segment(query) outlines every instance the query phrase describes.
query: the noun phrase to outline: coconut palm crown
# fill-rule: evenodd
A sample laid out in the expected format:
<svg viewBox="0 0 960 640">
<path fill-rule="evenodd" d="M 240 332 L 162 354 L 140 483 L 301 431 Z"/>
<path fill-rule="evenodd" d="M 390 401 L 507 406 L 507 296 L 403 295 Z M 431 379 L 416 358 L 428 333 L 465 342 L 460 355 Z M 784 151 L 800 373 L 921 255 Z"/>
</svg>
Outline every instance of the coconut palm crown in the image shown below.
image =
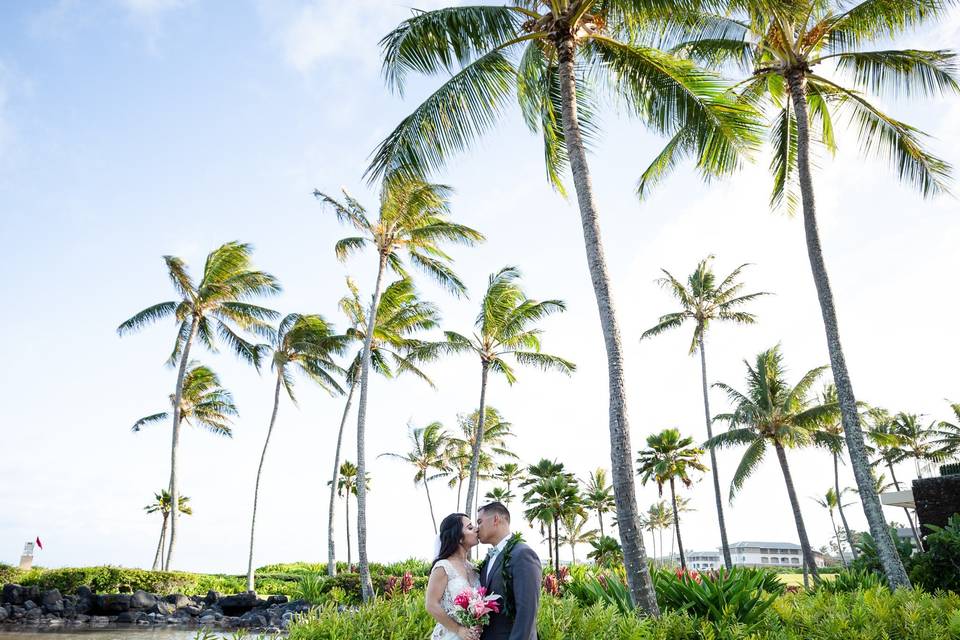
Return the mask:
<svg viewBox="0 0 960 640">
<path fill-rule="evenodd" d="M 196 362 L 191 362 L 184 377 L 183 390 L 180 406 L 181 420 L 187 424 L 199 427 L 221 436 L 232 437 L 231 419 L 239 414 L 230 392 L 221 386 L 220 380 L 213 370 Z M 151 424 L 168 420 L 171 412 L 162 412 L 140 418 L 130 430 L 136 432 Z M 171 393 L 170 404 L 174 404 L 175 396 Z"/>
</svg>

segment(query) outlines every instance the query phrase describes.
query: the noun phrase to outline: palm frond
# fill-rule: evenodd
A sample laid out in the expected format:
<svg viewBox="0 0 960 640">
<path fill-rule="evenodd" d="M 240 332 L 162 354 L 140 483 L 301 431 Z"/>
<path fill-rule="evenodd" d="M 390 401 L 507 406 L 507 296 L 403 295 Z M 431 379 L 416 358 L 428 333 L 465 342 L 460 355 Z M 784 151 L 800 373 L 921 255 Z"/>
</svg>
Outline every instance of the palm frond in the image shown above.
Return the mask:
<svg viewBox="0 0 960 640">
<path fill-rule="evenodd" d="M 926 97 L 936 97 L 960 91 L 956 76 L 957 72 L 956 55 L 952 51 L 944 50 L 929 51 L 909 49 L 861 52 L 849 52 L 824 57 L 834 59 L 839 70 L 850 75 L 855 85 L 874 94 L 911 97 L 916 94 Z"/>
<path fill-rule="evenodd" d="M 132 317 L 120 324 L 117 329 L 118 335 L 122 336 L 131 332 L 136 331 L 149 324 L 156 322 L 173 314 L 179 304 L 174 301 L 169 301 L 153 305 L 139 312 Z"/>
<path fill-rule="evenodd" d="M 160 412 L 162 413 L 153 414 L 139 419 L 131 428 L 131 432 L 139 432 L 144 427 L 154 423 L 167 420 L 170 416 L 169 412 Z"/>
</svg>

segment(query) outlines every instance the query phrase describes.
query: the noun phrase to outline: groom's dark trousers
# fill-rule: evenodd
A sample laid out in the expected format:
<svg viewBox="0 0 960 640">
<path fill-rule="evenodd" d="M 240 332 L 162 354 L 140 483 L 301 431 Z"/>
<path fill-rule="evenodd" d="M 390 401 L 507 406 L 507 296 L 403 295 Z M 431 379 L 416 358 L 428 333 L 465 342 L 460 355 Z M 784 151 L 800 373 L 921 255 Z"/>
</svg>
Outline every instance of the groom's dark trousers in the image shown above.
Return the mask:
<svg viewBox="0 0 960 640">
<path fill-rule="evenodd" d="M 515 610 L 512 617 L 504 614 L 491 614 L 490 624 L 484 630 L 480 640 L 537 640 L 537 617 L 541 585 L 542 566 L 539 558 L 533 549 L 521 542 L 512 549 L 510 566 L 513 579 L 513 592 L 515 603 Z M 481 584 L 494 594 L 504 596 L 505 590 L 502 572 L 503 554 L 499 554 L 481 577 Z"/>
</svg>

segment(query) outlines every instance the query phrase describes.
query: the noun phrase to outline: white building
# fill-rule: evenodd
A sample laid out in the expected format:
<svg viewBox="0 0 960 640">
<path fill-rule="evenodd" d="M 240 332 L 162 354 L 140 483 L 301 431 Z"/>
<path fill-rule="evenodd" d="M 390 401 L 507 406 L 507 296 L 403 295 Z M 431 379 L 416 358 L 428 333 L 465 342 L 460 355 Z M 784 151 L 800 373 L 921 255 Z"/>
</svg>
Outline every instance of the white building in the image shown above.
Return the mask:
<svg viewBox="0 0 960 640">
<path fill-rule="evenodd" d="M 730 544 L 731 559 L 734 565 L 753 567 L 791 567 L 800 568 L 802 564 L 801 547 L 797 544 L 785 542 L 742 541 Z M 693 551 L 685 554 L 688 568 L 699 571 L 718 569 L 723 566 L 722 552 L 718 551 Z M 823 555 L 818 552 L 814 552 L 815 560 L 818 567 L 824 566 L 825 562 Z"/>
</svg>

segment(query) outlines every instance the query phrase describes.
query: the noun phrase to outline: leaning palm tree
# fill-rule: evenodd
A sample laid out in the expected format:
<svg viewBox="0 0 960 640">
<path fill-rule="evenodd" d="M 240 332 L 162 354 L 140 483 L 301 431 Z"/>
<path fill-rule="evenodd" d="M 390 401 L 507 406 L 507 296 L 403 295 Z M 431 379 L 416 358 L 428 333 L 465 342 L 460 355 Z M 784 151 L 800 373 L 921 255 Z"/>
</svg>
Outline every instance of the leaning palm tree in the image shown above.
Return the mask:
<svg viewBox="0 0 960 640">
<path fill-rule="evenodd" d="M 841 561 L 844 566 L 848 565 L 846 558 L 843 551 L 843 546 L 840 534 L 834 515 L 834 511 L 839 509 L 842 503 L 842 493 L 838 494 L 832 486 L 826 492 L 823 497 L 816 497 L 812 498 L 817 504 L 828 511 L 838 551 Z M 846 541 L 853 547 L 853 543 L 849 533 L 847 533 Z"/>
<path fill-rule="evenodd" d="M 345 527 L 347 546 L 347 563 L 348 571 L 352 571 L 351 539 L 350 534 L 350 512 L 349 507 L 350 499 L 350 495 L 358 496 L 359 475 L 357 466 L 349 461 L 345 461 L 341 464 L 335 486 L 336 484 L 337 495 L 345 498 Z M 365 475 L 366 480 L 364 483 L 366 492 L 370 490 L 370 476 L 369 473 Z M 329 481 L 328 484 L 335 484 Z"/>
<path fill-rule="evenodd" d="M 577 560 L 576 555 L 576 545 L 588 544 L 598 538 L 598 531 L 595 529 L 588 529 L 588 519 L 584 511 L 577 511 L 571 510 L 560 520 L 563 527 L 562 532 L 559 537 L 559 543 L 570 546 L 571 556 L 571 565 L 576 564 Z"/>
<path fill-rule="evenodd" d="M 635 44 L 634 27 L 645 19 L 642 9 L 659 7 L 667 13 L 676 3 L 639 3 L 628 0 L 514 0 L 506 6 L 459 6 L 416 13 L 381 40 L 384 73 L 389 87 L 402 94 L 409 73 L 452 74 L 446 82 L 398 125 L 376 149 L 368 174 L 371 178 L 429 174 L 493 128 L 514 89 L 527 126 L 543 137 L 548 180 L 562 192 L 566 169 L 570 169 L 581 216 L 587 262 L 595 292 L 608 361 L 610 434 L 613 477 L 628 581 L 634 602 L 653 615 L 659 612 L 644 557 L 633 478 L 622 348 L 599 227 L 599 216 L 587 160 L 587 147 L 595 130 L 595 88 L 606 88 L 654 131 L 669 135 L 683 131 L 683 141 L 675 145 L 696 159 L 699 170 L 708 175 L 732 171 L 738 164 L 741 153 L 750 149 L 755 131 L 752 110 L 723 97 L 724 86 L 716 77 L 656 49 Z"/>
<path fill-rule="evenodd" d="M 742 102 L 760 105 L 771 113 L 773 193 L 771 204 L 795 210 L 798 200 L 802 207 L 808 257 L 819 300 L 847 445 L 866 515 L 890 587 L 911 586 L 884 521 L 879 498 L 870 493 L 871 479 L 857 404 L 841 344 L 839 325 L 818 229 L 811 166 L 811 140 L 818 140 L 830 152 L 835 152 L 834 123 L 840 115 L 849 118 L 865 155 L 881 157 L 894 167 L 900 180 L 918 189 L 925 198 L 946 192 L 951 167 L 924 148 L 921 131 L 888 115 L 864 94 L 935 96 L 960 91 L 955 74 L 955 55 L 948 50 L 869 50 L 871 44 L 894 37 L 905 30 L 944 17 L 953 3 L 927 0 L 801 0 L 786 2 L 770 0 L 732 0 L 722 3 L 717 15 L 704 15 L 692 20 L 675 19 L 669 29 L 682 41 L 677 50 L 720 67 L 737 68 L 744 77 L 736 93 Z M 654 181 L 670 163 L 670 146 L 648 173 Z"/>
<path fill-rule="evenodd" d="M 433 386 L 432 382 L 418 366 L 424 358 L 423 342 L 414 337 L 418 332 L 436 327 L 440 314 L 434 304 L 419 299 L 411 281 L 405 278 L 392 283 L 385 288 L 378 305 L 371 349 L 371 368 L 388 379 L 405 372 L 409 372 Z M 347 368 L 346 381 L 348 390 L 338 431 L 330 492 L 328 508 L 328 576 L 336 575 L 334 527 L 336 484 L 344 432 L 354 393 L 359 383 L 367 324 L 367 309 L 353 280 L 347 277 L 347 284 L 350 294 L 340 299 L 339 305 L 349 324 L 344 336 L 360 346 Z"/>
<path fill-rule="evenodd" d="M 479 232 L 449 220 L 449 198 L 452 191 L 447 187 L 415 180 L 386 181 L 381 189 L 378 216 L 372 220 L 360 203 L 344 191 L 342 202 L 316 190 L 313 195 L 334 211 L 340 221 L 348 224 L 362 235 L 340 239 L 335 246 L 336 256 L 345 261 L 350 254 L 370 245 L 376 250 L 378 260 L 374 290 L 369 308 L 360 369 L 360 395 L 358 403 L 357 441 L 358 445 L 357 465 L 361 478 L 366 475 L 366 413 L 376 316 L 382 292 L 383 277 L 389 269 L 405 277 L 406 273 L 402 258 L 404 253 L 409 261 L 456 295 L 464 294 L 465 287 L 450 266 L 452 259 L 440 248 L 447 243 L 473 245 L 485 239 Z M 357 490 L 358 516 L 358 550 L 362 598 L 367 603 L 374 595 L 367 556 L 366 493 L 364 484 L 360 483 Z"/>
<path fill-rule="evenodd" d="M 699 461 L 705 450 L 692 446 L 693 437 L 681 437 L 679 430 L 668 428 L 647 438 L 647 447 L 639 452 L 637 473 L 645 484 L 652 479 L 656 482 L 660 496 L 662 497 L 663 485 L 669 483 L 674 524 L 680 560 L 681 568 L 686 569 L 685 556 L 681 536 L 675 483 L 678 479 L 688 488 L 692 483 L 690 471 L 707 471 L 707 467 Z"/>
<path fill-rule="evenodd" d="M 174 256 L 164 256 L 166 267 L 179 299 L 151 305 L 119 325 L 117 333 L 121 336 L 171 316 L 179 323 L 174 347 L 167 363 L 178 368 L 173 404 L 170 487 L 173 503 L 178 499 L 178 459 L 180 428 L 182 417 L 180 410 L 186 373 L 193 344 L 197 340 L 209 350 L 215 352 L 217 339 L 225 343 L 242 359 L 259 368 L 261 356 L 258 346 L 244 338 L 238 330 L 248 331 L 256 335 L 269 335 L 271 329 L 268 323 L 279 316 L 276 312 L 250 303 L 251 298 L 279 293 L 280 285 L 273 276 L 265 272 L 251 269 L 252 246 L 231 241 L 213 251 L 207 257 L 200 282 L 194 283 L 183 260 Z M 170 519 L 170 536 L 165 565 L 170 569 L 176 541 L 178 513 L 173 509 Z"/>
<path fill-rule="evenodd" d="M 437 527 L 432 500 L 429 488 L 430 481 L 442 477 L 447 470 L 446 454 L 448 437 L 440 422 L 434 422 L 418 429 L 408 425 L 411 450 L 405 453 L 383 453 L 380 457 L 386 456 L 403 460 L 414 468 L 414 484 L 423 484 L 426 494 L 431 519 L 435 535 L 437 531 Z"/>
<path fill-rule="evenodd" d="M 741 324 L 753 324 L 757 318 L 752 314 L 741 309 L 743 305 L 768 293 L 764 292 L 742 294 L 743 283 L 737 281 L 741 271 L 748 265 L 740 265 L 722 280 L 718 282 L 710 263 L 714 256 L 709 256 L 698 263 L 696 270 L 689 276 L 686 285 L 663 268 L 664 277 L 657 280 L 658 284 L 670 291 L 680 304 L 681 310 L 662 315 L 657 324 L 643 333 L 641 339 L 658 335 L 670 329 L 678 328 L 689 321 L 695 326 L 688 354 L 699 352 L 701 363 L 702 387 L 707 437 L 712 438 L 712 419 L 709 404 L 709 385 L 706 372 L 705 335 L 708 328 L 714 322 L 729 321 Z M 711 448 L 710 459 L 722 553 L 727 571 L 733 567 L 727 537 L 718 470 L 715 452 Z"/>
<path fill-rule="evenodd" d="M 847 489 L 841 489 L 839 482 L 839 465 L 844 448 L 843 428 L 839 415 L 831 415 L 825 422 L 817 427 L 824 445 L 829 451 L 832 457 L 834 481 L 833 494 L 840 497 Z M 852 532 L 847 521 L 844 509 L 845 505 L 839 500 L 836 505 L 846 537 L 849 543 L 853 559 L 857 559 L 858 553 L 853 542 Z M 834 405 L 839 404 L 835 386 L 829 383 L 820 394 L 820 403 Z"/>
<path fill-rule="evenodd" d="M 276 372 L 276 380 L 273 397 L 273 406 L 256 477 L 252 512 L 247 577 L 247 590 L 253 593 L 255 581 L 253 562 L 257 511 L 261 478 L 267 451 L 277 418 L 282 389 L 291 400 L 296 403 L 293 391 L 295 371 L 303 374 L 330 393 L 344 393 L 333 376 L 342 371 L 334 362 L 333 357 L 342 354 L 346 346 L 346 337 L 335 334 L 331 325 L 320 315 L 309 315 L 293 313 L 284 317 L 267 348 L 272 351 L 272 367 Z"/>
<path fill-rule="evenodd" d="M 170 493 L 166 490 L 162 490 L 155 494 L 154 502 L 144 507 L 144 511 L 148 514 L 160 513 L 162 517 L 161 533 L 151 570 L 156 571 L 163 568 L 160 564 L 166 536 L 168 521 L 171 509 L 172 502 L 170 498 Z M 192 515 L 192 509 L 189 505 L 190 498 L 186 496 L 179 496 L 178 503 L 178 511 L 185 515 Z"/>
<path fill-rule="evenodd" d="M 730 494 L 731 501 L 761 462 L 769 446 L 773 447 L 778 458 L 792 509 L 804 560 L 815 582 L 819 582 L 813 550 L 808 538 L 786 454 L 787 449 L 812 445 L 821 441 L 815 427 L 839 410 L 835 404 L 821 404 L 811 397 L 811 389 L 828 367 L 817 367 L 805 373 L 797 384 L 791 387 L 786 380 L 786 373 L 779 345 L 758 354 L 754 366 L 745 361 L 747 372 L 747 389 L 743 393 L 722 382 L 713 385 L 725 391 L 734 412 L 716 416 L 715 420 L 729 423 L 729 430 L 715 436 L 705 444 L 709 447 L 728 447 L 745 445 L 747 448 L 732 480 Z"/>
<path fill-rule="evenodd" d="M 603 521 L 603 514 L 611 512 L 615 508 L 612 486 L 608 484 L 606 469 L 598 468 L 590 473 L 582 493 L 582 502 L 585 508 L 595 513 L 598 519 L 601 537 L 605 536 Z"/>
<path fill-rule="evenodd" d="M 475 502 L 486 411 L 488 377 L 491 372 L 501 374 L 511 386 L 517 380 L 507 358 L 511 357 L 519 364 L 536 366 L 546 370 L 555 370 L 570 374 L 576 369 L 574 364 L 560 357 L 541 352 L 540 343 L 541 330 L 534 325 L 551 314 L 565 311 L 565 304 L 559 300 L 536 301 L 528 298 L 519 285 L 520 271 L 514 267 L 506 267 L 491 275 L 475 321 L 475 329 L 471 338 L 452 331 L 445 331 L 448 350 L 453 353 L 472 353 L 480 360 L 481 372 L 478 426 L 472 447 L 472 454 L 466 500 L 467 510 L 474 509 Z"/>
</svg>

